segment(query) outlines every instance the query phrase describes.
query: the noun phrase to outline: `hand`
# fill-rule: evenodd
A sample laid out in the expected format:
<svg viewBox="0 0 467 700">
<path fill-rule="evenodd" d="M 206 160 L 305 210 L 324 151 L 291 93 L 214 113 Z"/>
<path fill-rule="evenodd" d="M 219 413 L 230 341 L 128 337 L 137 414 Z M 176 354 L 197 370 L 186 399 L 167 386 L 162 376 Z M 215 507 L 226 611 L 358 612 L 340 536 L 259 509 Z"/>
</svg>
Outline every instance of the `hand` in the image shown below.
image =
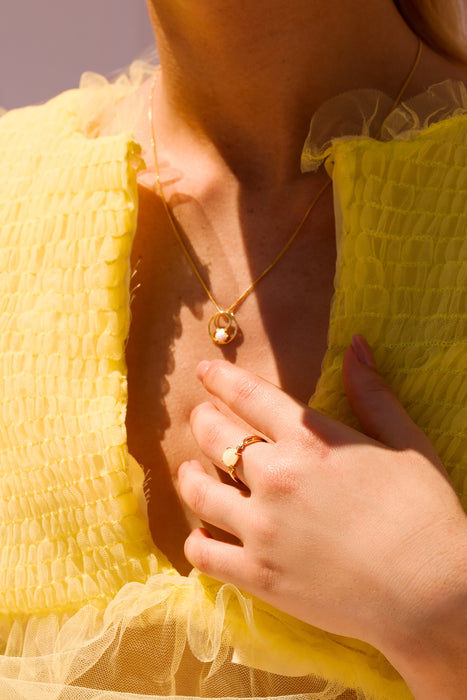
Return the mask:
<svg viewBox="0 0 467 700">
<path fill-rule="evenodd" d="M 466 518 L 439 459 L 425 435 L 413 423 L 376 370 L 369 346 L 358 335 L 344 357 L 344 380 L 350 403 L 366 433 L 360 433 L 308 408 L 264 380 L 223 361 L 201 363 L 197 373 L 207 390 L 229 408 L 233 418 L 206 402 L 192 412 L 192 432 L 209 460 L 225 471 L 221 459 L 226 446 L 236 446 L 248 434 L 262 433 L 269 442 L 248 445 L 235 469 L 248 491 L 209 477 L 199 462 L 184 462 L 179 471 L 180 495 L 200 518 L 239 538 L 239 545 L 213 540 L 205 529 L 195 530 L 186 541 L 185 554 L 194 566 L 213 577 L 230 582 L 286 612 L 330 632 L 355 637 L 373 644 L 403 669 L 408 654 L 433 627 L 433 620 L 443 621 L 452 603 L 452 590 L 465 601 Z"/>
</svg>

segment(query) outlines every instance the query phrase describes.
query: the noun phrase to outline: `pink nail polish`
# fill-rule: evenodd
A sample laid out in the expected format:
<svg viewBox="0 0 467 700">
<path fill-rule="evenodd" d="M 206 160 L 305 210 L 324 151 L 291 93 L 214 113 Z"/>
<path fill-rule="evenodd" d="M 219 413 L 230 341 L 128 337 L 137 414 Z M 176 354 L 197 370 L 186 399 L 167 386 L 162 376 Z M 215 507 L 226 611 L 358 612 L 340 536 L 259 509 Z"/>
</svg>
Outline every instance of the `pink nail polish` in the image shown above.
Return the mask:
<svg viewBox="0 0 467 700">
<path fill-rule="evenodd" d="M 361 335 L 355 333 L 352 338 L 351 344 L 356 356 L 360 363 L 369 367 L 376 370 L 376 364 L 370 347 L 365 338 Z"/>
</svg>

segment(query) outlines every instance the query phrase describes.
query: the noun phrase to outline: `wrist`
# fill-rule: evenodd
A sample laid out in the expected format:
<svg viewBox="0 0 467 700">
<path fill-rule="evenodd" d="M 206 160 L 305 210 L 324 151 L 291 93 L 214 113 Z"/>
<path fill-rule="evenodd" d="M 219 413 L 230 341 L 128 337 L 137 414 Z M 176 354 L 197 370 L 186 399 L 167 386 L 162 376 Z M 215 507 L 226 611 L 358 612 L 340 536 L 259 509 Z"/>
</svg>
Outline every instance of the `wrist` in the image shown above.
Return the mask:
<svg viewBox="0 0 467 700">
<path fill-rule="evenodd" d="M 440 554 L 427 563 L 414 577 L 414 585 L 407 599 L 412 601 L 411 610 L 406 616 L 404 625 L 393 638 L 384 653 L 404 678 L 416 700 L 454 700 L 467 695 L 467 526 L 464 522 L 454 537 L 450 536 Z"/>
</svg>

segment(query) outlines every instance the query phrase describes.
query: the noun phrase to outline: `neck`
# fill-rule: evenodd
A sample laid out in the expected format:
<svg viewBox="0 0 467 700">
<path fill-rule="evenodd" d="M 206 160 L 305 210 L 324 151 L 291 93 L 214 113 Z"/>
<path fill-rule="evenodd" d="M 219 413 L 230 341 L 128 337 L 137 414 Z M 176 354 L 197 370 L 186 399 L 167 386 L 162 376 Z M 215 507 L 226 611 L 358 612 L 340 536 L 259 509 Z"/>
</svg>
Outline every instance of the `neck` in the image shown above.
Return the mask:
<svg viewBox="0 0 467 700">
<path fill-rule="evenodd" d="M 395 96 L 415 57 L 417 42 L 400 17 L 391 0 L 336 0 L 330 3 L 319 0 L 191 0 L 148 0 L 162 67 L 159 95 L 160 132 L 182 139 L 189 132 L 190 138 L 209 142 L 238 177 L 250 178 L 273 167 L 276 179 L 284 181 L 298 176 L 300 155 L 311 115 L 327 99 L 346 90 L 361 87 L 381 89 Z"/>
</svg>

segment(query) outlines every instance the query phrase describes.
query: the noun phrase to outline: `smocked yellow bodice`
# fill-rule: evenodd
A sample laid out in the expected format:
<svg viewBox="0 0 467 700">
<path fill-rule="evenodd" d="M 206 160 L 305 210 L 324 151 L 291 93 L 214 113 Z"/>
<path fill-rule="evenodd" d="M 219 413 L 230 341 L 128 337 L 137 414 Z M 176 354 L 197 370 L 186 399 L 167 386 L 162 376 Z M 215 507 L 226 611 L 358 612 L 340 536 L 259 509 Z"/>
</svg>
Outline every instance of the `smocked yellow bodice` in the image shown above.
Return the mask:
<svg viewBox="0 0 467 700">
<path fill-rule="evenodd" d="M 345 686 L 362 688 L 368 698 L 410 698 L 403 682 L 380 654 L 363 644 L 324 633 L 276 612 L 229 586 L 223 586 L 195 573 L 187 578 L 178 575 L 152 541 L 146 521 L 138 507 L 130 479 L 125 426 L 126 396 L 125 343 L 129 326 L 129 257 L 136 226 L 137 198 L 134 162 L 137 149 L 129 132 L 89 139 L 80 130 L 81 92 L 71 91 L 42 106 L 11 112 L 0 120 L 0 640 L 0 687 L 6 689 L 3 697 L 35 697 L 39 681 L 59 690 L 71 683 L 90 688 L 145 694 L 276 696 L 316 692 L 313 697 L 336 698 Z M 343 139 L 330 146 L 327 166 L 333 178 L 338 242 L 335 295 L 330 320 L 329 347 L 312 406 L 350 424 L 354 421 L 345 398 L 341 376 L 342 355 L 353 333 L 364 333 L 374 349 L 378 365 L 413 418 L 429 436 L 444 461 L 463 504 L 467 507 L 467 145 L 467 115 L 460 114 L 383 144 L 368 138 Z M 157 649 L 157 659 L 142 663 L 151 650 Z"/>
</svg>

